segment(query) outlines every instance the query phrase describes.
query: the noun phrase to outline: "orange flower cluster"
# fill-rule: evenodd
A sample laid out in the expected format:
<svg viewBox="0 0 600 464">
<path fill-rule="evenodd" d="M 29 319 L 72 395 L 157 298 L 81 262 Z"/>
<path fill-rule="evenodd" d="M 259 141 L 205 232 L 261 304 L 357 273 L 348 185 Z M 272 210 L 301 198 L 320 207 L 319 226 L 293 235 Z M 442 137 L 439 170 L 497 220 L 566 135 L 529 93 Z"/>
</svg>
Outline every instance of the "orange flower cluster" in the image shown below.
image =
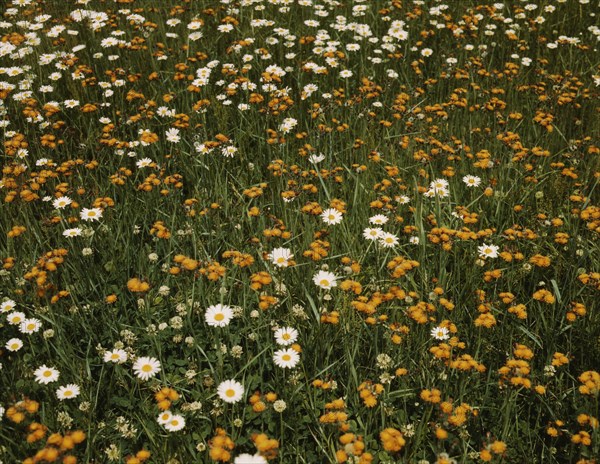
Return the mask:
<svg viewBox="0 0 600 464">
<path fill-rule="evenodd" d="M 135 293 L 143 293 L 147 292 L 150 288 L 150 286 L 147 282 L 143 281 L 138 278 L 132 278 L 127 281 L 127 289 L 132 292 Z"/>
<path fill-rule="evenodd" d="M 51 434 L 47 439 L 45 447 L 35 453 L 34 457 L 29 457 L 23 460 L 23 464 L 33 464 L 47 462 L 55 462 L 62 458 L 62 464 L 77 464 L 77 458 L 71 454 L 66 454 L 68 451 L 73 450 L 76 445 L 82 443 L 86 438 L 85 432 L 79 430 L 75 430 L 62 435 L 58 433 Z"/>
<path fill-rule="evenodd" d="M 214 461 L 228 462 L 231 458 L 231 451 L 235 446 L 234 442 L 227 434 L 225 430 L 221 428 L 216 428 L 216 434 L 209 442 L 209 446 L 210 450 L 209 452 L 210 458 Z"/>
<path fill-rule="evenodd" d="M 179 394 L 175 389 L 167 387 L 162 387 L 159 391 L 155 393 L 154 397 L 157 403 L 158 408 L 161 410 L 168 410 L 171 406 L 173 402 L 178 400 L 180 396 Z"/>
</svg>

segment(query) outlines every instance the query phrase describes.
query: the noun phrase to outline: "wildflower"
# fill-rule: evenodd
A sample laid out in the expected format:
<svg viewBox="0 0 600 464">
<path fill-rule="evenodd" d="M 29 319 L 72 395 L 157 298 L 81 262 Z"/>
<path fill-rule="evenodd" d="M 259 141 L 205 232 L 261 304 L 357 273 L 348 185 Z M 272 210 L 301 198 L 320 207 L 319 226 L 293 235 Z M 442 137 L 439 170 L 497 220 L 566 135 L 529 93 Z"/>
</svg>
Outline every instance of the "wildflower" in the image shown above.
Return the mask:
<svg viewBox="0 0 600 464">
<path fill-rule="evenodd" d="M 62 196 L 55 199 L 52 204 L 55 209 L 62 209 L 71 204 L 73 200 L 68 197 Z"/>
<path fill-rule="evenodd" d="M 376 227 L 374 228 L 365 228 L 363 231 L 363 237 L 368 240 L 372 240 L 373 241 L 379 239 L 383 233 L 383 229 Z"/>
<path fill-rule="evenodd" d="M 63 231 L 62 235 L 66 237 L 76 237 L 81 235 L 82 233 L 82 229 L 78 228 L 70 228 L 72 229 L 67 229 Z"/>
<path fill-rule="evenodd" d="M 259 454 L 252 455 L 244 453 L 235 458 L 234 464 L 267 464 L 268 461 L 262 456 Z"/>
<path fill-rule="evenodd" d="M 94 221 L 99 220 L 102 216 L 102 210 L 99 208 L 93 208 L 91 209 L 83 208 L 80 214 L 81 219 L 87 221 Z"/>
<path fill-rule="evenodd" d="M 103 358 L 103 362 L 111 362 L 121 364 L 127 361 L 128 357 L 127 353 L 121 349 L 113 349 L 115 350 L 105 352 Z"/>
<path fill-rule="evenodd" d="M 389 219 L 387 216 L 380 214 L 373 216 L 369 218 L 369 223 L 376 225 L 382 225 L 387 223 Z"/>
<path fill-rule="evenodd" d="M 155 376 L 161 370 L 161 366 L 160 362 L 156 359 L 151 357 L 140 357 L 134 362 L 133 369 L 137 377 L 143 380 L 147 380 Z"/>
<path fill-rule="evenodd" d="M 467 187 L 476 187 L 480 185 L 481 183 L 481 178 L 471 175 L 467 175 L 462 178 L 462 179 L 464 183 L 465 183 Z"/>
<path fill-rule="evenodd" d="M 336 283 L 337 276 L 330 272 L 326 271 L 319 271 L 313 278 L 313 282 L 318 286 L 323 289 L 328 290 L 332 288 L 337 286 L 337 281 Z"/>
<path fill-rule="evenodd" d="M 209 326 L 218 327 L 223 327 L 227 326 L 233 317 L 233 311 L 231 307 L 222 304 L 219 304 L 208 307 L 205 314 L 205 320 Z"/>
<path fill-rule="evenodd" d="M 21 349 L 23 345 L 23 343 L 20 339 L 16 338 L 11 338 L 13 339 L 8 340 L 5 345 L 6 349 L 12 352 L 15 352 Z"/>
<path fill-rule="evenodd" d="M 479 256 L 482 258 L 497 258 L 498 256 L 498 251 L 499 247 L 492 245 L 482 244 L 484 245 L 479 246 L 478 248 Z"/>
<path fill-rule="evenodd" d="M 289 327 L 284 327 L 278 329 L 275 333 L 275 339 L 277 344 L 284 346 L 290 345 L 296 341 L 298 337 L 298 333 L 296 329 Z"/>
<path fill-rule="evenodd" d="M 273 359 L 275 363 L 278 367 L 287 368 L 291 368 L 295 367 L 298 362 L 300 357 L 297 351 L 292 348 L 285 349 L 279 350 L 274 353 Z"/>
<path fill-rule="evenodd" d="M 432 337 L 438 340 L 447 340 L 449 337 L 449 332 L 447 328 L 438 326 L 438 327 L 433 328 L 430 333 Z"/>
<path fill-rule="evenodd" d="M 324 160 L 326 155 L 320 154 L 317 155 L 312 155 L 308 157 L 309 162 L 314 163 L 312 164 L 317 164 Z"/>
<path fill-rule="evenodd" d="M 59 400 L 72 399 L 77 397 L 80 393 L 80 387 L 75 384 L 68 384 L 68 385 L 60 387 L 56 390 L 56 395 Z"/>
<path fill-rule="evenodd" d="M 175 128 L 171 128 L 165 132 L 166 138 L 167 141 L 173 143 L 177 143 L 182 139 L 179 135 L 179 130 Z"/>
<path fill-rule="evenodd" d="M 21 333 L 30 334 L 38 332 L 41 327 L 41 321 L 35 318 L 24 319 L 20 324 L 19 329 Z"/>
<path fill-rule="evenodd" d="M 341 223 L 343 217 L 341 212 L 334 208 L 330 208 L 322 212 L 321 217 L 324 222 L 329 225 L 336 225 L 340 223 Z"/>
<path fill-rule="evenodd" d="M 37 369 L 34 372 L 36 382 L 43 384 L 47 384 L 58 380 L 60 374 L 58 370 L 52 367 L 47 367 L 46 365 L 42 365 Z"/>
<path fill-rule="evenodd" d="M 294 256 L 291 253 L 290 249 L 286 248 L 275 248 L 268 257 L 274 265 L 278 267 L 287 267 L 289 264 L 289 260 Z"/>
<path fill-rule="evenodd" d="M 11 300 L 7 300 L 1 303 L 0 304 L 0 313 L 6 313 L 12 311 L 16 306 L 16 305 L 15 301 Z"/>
<path fill-rule="evenodd" d="M 229 403 L 236 403 L 240 401 L 244 393 L 244 388 L 242 384 L 234 380 L 227 380 L 220 383 L 217 389 L 217 394 L 224 402 Z"/>
<path fill-rule="evenodd" d="M 165 429 L 170 432 L 175 432 L 181 430 L 185 427 L 185 420 L 183 416 L 179 415 L 172 415 L 169 421 L 165 424 L 164 425 Z"/>
<path fill-rule="evenodd" d="M 170 410 L 164 410 L 157 418 L 157 422 L 161 425 L 165 426 L 164 425 L 168 424 L 171 419 L 173 415 Z"/>
<path fill-rule="evenodd" d="M 13 312 L 7 316 L 7 322 L 11 325 L 20 325 L 25 319 L 25 314 L 21 312 Z"/>
<path fill-rule="evenodd" d="M 382 232 L 378 240 L 381 245 L 386 248 L 390 248 L 396 246 L 399 242 L 399 240 L 397 236 L 393 234 L 385 232 Z"/>
<path fill-rule="evenodd" d="M 146 167 L 152 165 L 153 161 L 149 158 L 144 158 L 137 161 L 136 164 L 137 167 L 140 168 Z"/>
</svg>

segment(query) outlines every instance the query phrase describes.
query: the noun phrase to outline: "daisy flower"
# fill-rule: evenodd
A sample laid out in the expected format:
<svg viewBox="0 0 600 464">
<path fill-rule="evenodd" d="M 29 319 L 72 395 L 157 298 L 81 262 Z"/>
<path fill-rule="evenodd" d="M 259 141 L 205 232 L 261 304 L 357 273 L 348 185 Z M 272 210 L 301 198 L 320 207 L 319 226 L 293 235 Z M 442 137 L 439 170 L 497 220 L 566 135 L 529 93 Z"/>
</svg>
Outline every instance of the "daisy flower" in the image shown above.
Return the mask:
<svg viewBox="0 0 600 464">
<path fill-rule="evenodd" d="M 323 220 L 326 224 L 331 225 L 335 225 L 339 224 L 342 220 L 343 216 L 341 212 L 334 208 L 331 208 L 326 210 L 321 214 L 322 221 Z"/>
<path fill-rule="evenodd" d="M 172 416 L 168 422 L 164 425 L 165 429 L 170 432 L 175 432 L 181 430 L 185 427 L 185 420 L 183 416 L 179 415 L 172 415 Z"/>
<path fill-rule="evenodd" d="M 80 214 L 81 219 L 85 221 L 94 221 L 99 220 L 102 216 L 102 210 L 99 208 L 93 208 L 91 209 L 83 208 Z"/>
<path fill-rule="evenodd" d="M 128 357 L 127 353 L 121 349 L 113 349 L 115 350 L 108 351 L 104 353 L 103 360 L 105 362 L 111 362 L 121 364 L 127 361 Z"/>
<path fill-rule="evenodd" d="M 310 163 L 317 164 L 319 163 L 325 159 L 325 155 L 323 154 L 317 154 L 319 155 L 314 154 L 312 155 L 310 155 L 308 159 Z"/>
<path fill-rule="evenodd" d="M 28 334 L 36 333 L 41 327 L 41 321 L 35 318 L 24 319 L 20 324 L 19 329 L 21 333 Z"/>
<path fill-rule="evenodd" d="M 236 403 L 241 400 L 244 393 L 244 386 L 240 383 L 234 380 L 227 380 L 220 383 L 217 389 L 217 394 L 224 402 L 229 403 Z"/>
<path fill-rule="evenodd" d="M 448 329 L 444 327 L 438 326 L 439 327 L 435 327 L 431 330 L 430 334 L 434 339 L 439 340 L 447 340 L 449 337 L 449 333 Z"/>
<path fill-rule="evenodd" d="M 62 196 L 55 199 L 52 204 L 55 209 L 62 209 L 71 204 L 73 200 L 68 197 Z"/>
<path fill-rule="evenodd" d="M 298 362 L 300 358 L 298 352 L 291 348 L 276 351 L 273 356 L 273 360 L 278 367 L 285 368 L 291 368 L 295 367 Z"/>
<path fill-rule="evenodd" d="M 21 349 L 23 345 L 23 343 L 20 339 L 16 338 L 11 338 L 13 339 L 8 340 L 5 346 L 8 351 L 15 352 Z"/>
<path fill-rule="evenodd" d="M 276 330 L 275 335 L 274 333 L 275 339 L 277 344 L 284 346 L 290 345 L 296 341 L 298 337 L 298 333 L 296 329 L 289 327 L 284 327 Z"/>
<path fill-rule="evenodd" d="M 483 258 L 496 258 L 498 257 L 498 253 L 499 247 L 494 245 L 490 245 L 484 244 L 478 247 L 479 256 Z"/>
<path fill-rule="evenodd" d="M 42 365 L 37 369 L 34 372 L 36 382 L 43 384 L 47 384 L 58 380 L 60 374 L 58 370 L 53 367 L 47 367 L 46 365 Z"/>
<path fill-rule="evenodd" d="M 80 393 L 80 387 L 75 384 L 68 384 L 68 385 L 60 387 L 56 390 L 56 395 L 59 400 L 72 399 L 77 397 Z"/>
<path fill-rule="evenodd" d="M 330 289 L 337 286 L 337 281 L 336 283 L 337 276 L 331 272 L 325 271 L 319 271 L 313 278 L 313 282 L 318 286 L 323 289 L 329 290 Z"/>
<path fill-rule="evenodd" d="M 12 325 L 20 325 L 25 319 L 25 314 L 21 312 L 13 312 L 7 316 L 7 322 Z"/>
<path fill-rule="evenodd" d="M 274 265 L 278 267 L 287 267 L 289 261 L 293 256 L 289 248 L 275 248 L 268 257 Z"/>
<path fill-rule="evenodd" d="M 369 223 L 376 225 L 381 225 L 386 224 L 389 220 L 387 216 L 380 214 L 373 216 L 369 218 Z"/>
<path fill-rule="evenodd" d="M 0 304 L 0 313 L 6 313 L 11 311 L 15 309 L 16 305 L 15 301 L 11 300 L 7 300 L 1 303 Z"/>
<path fill-rule="evenodd" d="M 464 183 L 465 183 L 467 187 L 476 187 L 480 185 L 481 183 L 481 178 L 471 175 L 467 175 L 462 178 L 462 179 Z"/>
<path fill-rule="evenodd" d="M 136 162 L 136 166 L 139 168 L 141 168 L 146 167 L 152 165 L 153 161 L 149 158 L 142 158 Z"/>
<path fill-rule="evenodd" d="M 396 246 L 399 242 L 399 240 L 397 236 L 393 234 L 385 232 L 383 232 L 380 236 L 378 240 L 381 245 L 386 248 L 390 248 Z"/>
<path fill-rule="evenodd" d="M 82 229 L 78 228 L 71 228 L 63 231 L 62 235 L 66 237 L 76 237 L 81 235 L 82 233 Z"/>
<path fill-rule="evenodd" d="M 380 238 L 383 232 L 382 228 L 376 227 L 374 228 L 365 228 L 363 231 L 363 236 L 365 239 L 374 241 Z"/>
<path fill-rule="evenodd" d="M 244 453 L 235 458 L 234 464 L 267 464 L 268 462 L 264 457 L 259 454 L 252 455 Z"/>
<path fill-rule="evenodd" d="M 161 412 L 157 418 L 157 422 L 161 425 L 165 425 L 169 423 L 169 422 L 173 416 L 173 415 L 170 410 L 166 410 L 166 411 Z"/>
<path fill-rule="evenodd" d="M 224 327 L 228 325 L 233 317 L 233 311 L 231 307 L 220 304 L 216 304 L 218 305 L 209 306 L 206 311 L 205 316 L 206 321 L 209 326 L 218 327 Z"/>
<path fill-rule="evenodd" d="M 161 366 L 159 361 L 155 358 L 151 357 L 140 357 L 134 362 L 133 367 L 134 372 L 137 377 L 143 380 L 147 380 L 155 376 L 161 370 Z"/>
</svg>

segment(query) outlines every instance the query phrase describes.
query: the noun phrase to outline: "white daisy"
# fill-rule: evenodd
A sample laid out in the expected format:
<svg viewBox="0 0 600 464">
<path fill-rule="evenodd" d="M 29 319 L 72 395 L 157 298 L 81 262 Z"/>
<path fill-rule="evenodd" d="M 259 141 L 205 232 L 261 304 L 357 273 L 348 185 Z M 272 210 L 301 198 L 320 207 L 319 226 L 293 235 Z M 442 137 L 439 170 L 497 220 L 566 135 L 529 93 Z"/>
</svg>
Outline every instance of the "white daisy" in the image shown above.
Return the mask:
<svg viewBox="0 0 600 464">
<path fill-rule="evenodd" d="M 291 348 L 276 351 L 273 356 L 273 360 L 278 367 L 285 368 L 294 368 L 299 361 L 300 357 L 297 351 Z"/>
<path fill-rule="evenodd" d="M 68 197 L 62 196 L 55 199 L 52 204 L 55 209 L 62 209 L 71 204 L 73 200 Z"/>
<path fill-rule="evenodd" d="M 24 319 L 20 324 L 19 327 L 20 332 L 26 334 L 30 334 L 38 332 L 42 325 L 41 321 L 35 318 Z"/>
<path fill-rule="evenodd" d="M 19 325 L 24 321 L 26 317 L 24 313 L 20 312 L 13 312 L 7 316 L 7 322 L 12 325 Z"/>
<path fill-rule="evenodd" d="M 94 221 L 99 220 L 102 216 L 102 210 L 99 208 L 93 208 L 91 209 L 83 208 L 80 214 L 81 219 L 85 221 Z"/>
<path fill-rule="evenodd" d="M 384 233 L 383 231 L 378 240 L 379 240 L 380 245 L 381 245 L 386 248 L 390 248 L 396 246 L 399 242 L 399 240 L 397 236 L 393 234 L 385 232 Z"/>
<path fill-rule="evenodd" d="M 341 212 L 334 208 L 330 208 L 330 209 L 325 210 L 321 215 L 322 220 L 327 224 L 330 225 L 335 225 L 341 223 L 343 216 Z"/>
<path fill-rule="evenodd" d="M 320 271 L 313 276 L 313 282 L 318 286 L 323 289 L 327 290 L 337 286 L 337 281 L 336 283 L 337 276 L 331 272 L 325 271 Z"/>
<path fill-rule="evenodd" d="M 161 412 L 157 418 L 157 422 L 161 425 L 166 425 L 170 421 L 173 416 L 173 414 L 168 410 Z"/>
<path fill-rule="evenodd" d="M 275 339 L 277 344 L 284 346 L 290 345 L 296 341 L 298 337 L 298 333 L 296 329 L 289 327 L 284 327 L 276 330 L 275 335 L 274 333 Z"/>
<path fill-rule="evenodd" d="M 71 228 L 63 231 L 62 235 L 66 237 L 76 237 L 81 235 L 82 233 L 82 229 L 78 228 Z"/>
<path fill-rule="evenodd" d="M 134 362 L 133 367 L 134 372 L 137 377 L 143 380 L 147 380 L 155 376 L 161 369 L 161 365 L 159 361 L 155 358 L 151 357 L 140 357 Z"/>
<path fill-rule="evenodd" d="M 168 422 L 164 425 L 165 429 L 170 432 L 175 432 L 181 430 L 185 427 L 185 420 L 183 416 L 179 415 L 172 415 L 172 416 Z"/>
<path fill-rule="evenodd" d="M 480 185 L 481 183 L 481 178 L 471 175 L 467 175 L 462 178 L 462 179 L 464 183 L 465 183 L 467 187 L 476 187 Z"/>
<path fill-rule="evenodd" d="M 0 304 L 0 313 L 6 313 L 11 311 L 15 309 L 17 303 L 13 300 L 7 300 L 1 303 Z"/>
<path fill-rule="evenodd" d="M 217 394 L 224 402 L 229 403 L 236 403 L 241 400 L 244 394 L 244 386 L 240 383 L 234 380 L 227 380 L 220 383 L 217 389 Z"/>
<path fill-rule="evenodd" d="M 447 340 L 449 337 L 449 333 L 448 329 L 444 327 L 439 326 L 433 328 L 430 333 L 432 337 L 438 340 Z"/>
<path fill-rule="evenodd" d="M 498 253 L 499 247 L 494 245 L 490 245 L 484 244 L 478 247 L 479 256 L 482 258 L 496 258 L 498 257 Z"/>
<path fill-rule="evenodd" d="M 104 352 L 103 361 L 106 362 L 112 362 L 117 364 L 121 364 L 127 361 L 128 357 L 127 353 L 121 349 L 116 349 Z"/>
<path fill-rule="evenodd" d="M 365 228 L 363 231 L 363 237 L 368 240 L 374 241 L 380 238 L 383 232 L 382 228 L 376 227 L 374 228 Z"/>
<path fill-rule="evenodd" d="M 252 455 L 244 453 L 235 458 L 234 464 L 267 464 L 268 462 L 264 457 L 259 454 Z"/>
<path fill-rule="evenodd" d="M 369 218 L 369 222 L 372 224 L 377 225 L 382 225 L 387 223 L 389 219 L 387 216 L 380 214 L 373 216 Z"/>
<path fill-rule="evenodd" d="M 275 248 L 268 257 L 274 265 L 278 267 L 287 267 L 289 261 L 293 256 L 289 248 Z"/>
<path fill-rule="evenodd" d="M 23 343 L 20 339 L 16 338 L 11 338 L 13 339 L 8 340 L 5 346 L 8 351 L 15 352 L 21 349 L 23 345 Z"/>
<path fill-rule="evenodd" d="M 58 380 L 60 374 L 58 370 L 52 367 L 47 367 L 46 365 L 42 365 L 37 369 L 34 372 L 36 382 L 43 384 L 47 384 Z"/>
<path fill-rule="evenodd" d="M 209 306 L 206 311 L 205 316 L 206 321 L 209 326 L 218 327 L 224 327 L 228 325 L 233 317 L 233 311 L 231 307 L 220 304 L 216 304 L 218 305 Z"/>
<path fill-rule="evenodd" d="M 68 384 L 68 385 L 60 387 L 56 390 L 56 395 L 59 400 L 72 399 L 77 397 L 80 393 L 80 387 L 75 384 Z"/>
</svg>

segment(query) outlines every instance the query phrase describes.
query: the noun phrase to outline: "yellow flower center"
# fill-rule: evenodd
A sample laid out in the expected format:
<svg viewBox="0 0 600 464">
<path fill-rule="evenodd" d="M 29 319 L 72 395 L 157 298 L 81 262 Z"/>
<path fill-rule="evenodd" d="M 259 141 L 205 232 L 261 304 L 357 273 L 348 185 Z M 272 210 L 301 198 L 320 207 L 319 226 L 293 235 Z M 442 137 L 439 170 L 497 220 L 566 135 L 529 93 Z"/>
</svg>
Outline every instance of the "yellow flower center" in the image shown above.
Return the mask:
<svg viewBox="0 0 600 464">
<path fill-rule="evenodd" d="M 52 372 L 50 371 L 45 371 L 43 374 L 44 377 L 50 377 L 52 374 Z"/>
<path fill-rule="evenodd" d="M 141 370 L 144 372 L 151 372 L 152 370 L 152 366 L 150 364 L 146 364 L 142 366 Z"/>
<path fill-rule="evenodd" d="M 289 361 L 291 360 L 291 356 L 288 354 L 286 354 L 282 356 L 282 360 L 285 361 Z"/>
<path fill-rule="evenodd" d="M 235 395 L 235 390 L 230 388 L 231 389 L 229 389 L 225 391 L 225 395 L 228 397 L 234 397 Z"/>
<path fill-rule="evenodd" d="M 291 338 L 290 334 L 286 333 L 285 332 L 282 336 L 282 339 L 287 341 L 288 340 Z"/>
<path fill-rule="evenodd" d="M 327 279 L 323 279 L 320 281 L 320 285 L 325 286 L 329 286 L 330 284 L 330 283 Z"/>
<path fill-rule="evenodd" d="M 218 314 L 215 314 L 214 319 L 217 321 L 221 321 L 225 319 L 224 314 L 220 313 L 216 313 Z"/>
</svg>

